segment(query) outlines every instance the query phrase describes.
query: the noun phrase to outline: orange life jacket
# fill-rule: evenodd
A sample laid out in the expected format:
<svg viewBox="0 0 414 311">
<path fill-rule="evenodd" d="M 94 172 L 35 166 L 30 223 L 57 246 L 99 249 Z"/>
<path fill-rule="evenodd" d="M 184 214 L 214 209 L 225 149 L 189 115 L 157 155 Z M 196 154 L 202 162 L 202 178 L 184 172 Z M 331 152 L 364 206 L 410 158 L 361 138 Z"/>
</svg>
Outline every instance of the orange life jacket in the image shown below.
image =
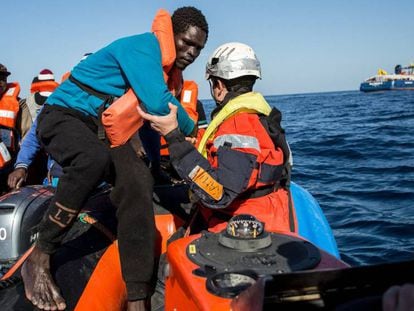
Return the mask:
<svg viewBox="0 0 414 311">
<path fill-rule="evenodd" d="M 131 88 L 126 93 L 108 107 L 102 114 L 102 123 L 105 127 L 106 133 L 112 147 L 115 147 L 126 143 L 130 138 L 142 125 L 142 119 L 136 108 L 140 102 Z M 169 14 L 166 10 L 160 9 L 155 16 L 152 26 L 152 31 L 158 39 L 161 51 L 163 71 L 165 81 L 170 91 L 174 95 L 180 93 L 182 86 L 182 74 L 180 69 L 173 67 L 176 55 L 175 48 L 175 44 L 171 18 Z"/>
<path fill-rule="evenodd" d="M 60 84 L 55 81 L 47 80 L 49 81 L 43 81 L 33 82 L 31 85 L 30 93 L 43 92 L 53 92 L 59 85 Z"/>
<path fill-rule="evenodd" d="M 2 131 L 1 135 L 0 158 L 0 168 L 4 167 L 11 159 L 9 151 L 15 152 L 15 128 L 19 110 L 19 101 L 18 96 L 20 92 L 20 86 L 18 82 L 7 83 L 7 88 L 0 100 L 0 130 Z"/>
<path fill-rule="evenodd" d="M 185 80 L 183 84 L 180 96 L 180 102 L 183 107 L 186 111 L 190 118 L 197 124 L 198 118 L 197 106 L 198 92 L 198 86 L 195 81 L 189 80 Z M 160 149 L 161 156 L 168 156 L 169 154 L 168 149 L 168 145 L 162 135 L 160 139 L 161 145 L 161 151 Z"/>
<path fill-rule="evenodd" d="M 0 100 L 0 127 L 15 128 L 17 115 L 19 110 L 19 103 L 18 96 L 20 92 L 20 86 L 17 82 L 7 83 L 7 89 Z"/>
</svg>

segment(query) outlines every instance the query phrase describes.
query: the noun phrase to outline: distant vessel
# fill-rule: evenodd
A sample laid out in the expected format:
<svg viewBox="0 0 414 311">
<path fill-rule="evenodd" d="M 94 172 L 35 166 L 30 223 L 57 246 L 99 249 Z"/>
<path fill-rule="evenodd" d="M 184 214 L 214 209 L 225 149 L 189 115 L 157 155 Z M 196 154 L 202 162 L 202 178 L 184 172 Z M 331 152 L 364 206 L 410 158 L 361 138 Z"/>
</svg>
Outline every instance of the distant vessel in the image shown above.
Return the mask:
<svg viewBox="0 0 414 311">
<path fill-rule="evenodd" d="M 394 74 L 388 74 L 385 70 L 381 69 L 378 70 L 377 75 L 371 77 L 362 82 L 360 86 L 360 91 L 367 92 L 377 91 L 392 90 L 414 90 L 414 64 L 411 64 L 403 68 L 401 65 L 396 65 L 394 72 Z"/>
</svg>

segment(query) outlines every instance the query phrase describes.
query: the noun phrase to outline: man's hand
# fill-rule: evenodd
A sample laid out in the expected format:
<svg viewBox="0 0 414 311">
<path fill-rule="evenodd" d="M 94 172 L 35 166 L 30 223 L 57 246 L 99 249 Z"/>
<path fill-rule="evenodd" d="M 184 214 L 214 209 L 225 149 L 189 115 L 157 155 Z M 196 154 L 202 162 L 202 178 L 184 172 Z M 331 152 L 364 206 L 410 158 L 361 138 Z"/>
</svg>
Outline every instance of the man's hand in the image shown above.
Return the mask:
<svg viewBox="0 0 414 311">
<path fill-rule="evenodd" d="M 185 140 L 189 142 L 194 145 L 195 145 L 197 141 L 196 137 L 185 137 Z"/>
<path fill-rule="evenodd" d="M 177 114 L 178 107 L 169 102 L 170 114 L 163 116 L 158 116 L 149 114 L 145 112 L 137 105 L 137 109 L 140 115 L 146 120 L 150 121 L 151 127 L 162 135 L 164 136 L 172 131 L 178 127 Z"/>
<path fill-rule="evenodd" d="M 13 171 L 13 172 L 9 174 L 8 179 L 8 186 L 12 189 L 19 189 L 22 184 L 26 179 L 27 175 L 27 170 L 24 168 L 18 168 Z"/>
</svg>

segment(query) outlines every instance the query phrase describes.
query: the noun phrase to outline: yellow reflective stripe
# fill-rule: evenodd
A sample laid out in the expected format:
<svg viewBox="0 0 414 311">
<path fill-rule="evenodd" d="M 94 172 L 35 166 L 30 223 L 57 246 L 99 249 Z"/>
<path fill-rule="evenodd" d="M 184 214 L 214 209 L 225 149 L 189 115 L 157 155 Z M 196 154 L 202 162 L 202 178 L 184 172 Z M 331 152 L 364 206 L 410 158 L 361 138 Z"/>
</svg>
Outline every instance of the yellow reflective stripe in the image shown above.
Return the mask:
<svg viewBox="0 0 414 311">
<path fill-rule="evenodd" d="M 215 180 L 209 173 L 199 166 L 197 165 L 189 174 L 189 178 L 199 187 L 214 199 L 217 201 L 221 199 L 223 195 L 223 185 L 222 185 Z"/>
</svg>

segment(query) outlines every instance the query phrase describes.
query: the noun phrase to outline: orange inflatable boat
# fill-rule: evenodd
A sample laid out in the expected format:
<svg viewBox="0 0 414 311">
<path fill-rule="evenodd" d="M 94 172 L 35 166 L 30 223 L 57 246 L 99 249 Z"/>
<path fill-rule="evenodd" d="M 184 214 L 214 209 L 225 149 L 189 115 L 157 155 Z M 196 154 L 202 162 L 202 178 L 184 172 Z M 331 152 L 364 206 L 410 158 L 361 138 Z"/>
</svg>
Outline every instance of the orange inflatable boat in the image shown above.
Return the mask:
<svg viewBox="0 0 414 311">
<path fill-rule="evenodd" d="M 188 190 L 185 185 L 156 186 L 154 197 L 154 208 L 156 213 L 157 239 L 157 256 L 165 252 L 167 259 L 161 268 L 165 276 L 163 280 L 165 287 L 164 310 L 297 310 L 330 310 L 340 304 L 345 304 L 354 299 L 381 293 L 391 284 L 414 281 L 414 262 L 352 268 L 336 257 L 297 235 L 286 232 L 267 232 L 264 224 L 258 221 L 252 215 L 239 215 L 232 218 L 223 231 L 215 233 L 206 231 L 177 239 L 167 245 L 169 239 L 184 222 L 189 204 L 186 200 Z M 91 197 L 59 250 L 52 258 L 52 273 L 67 303 L 67 310 L 102 310 L 115 311 L 126 310 L 126 289 L 122 279 L 116 239 L 115 212 L 109 201 L 109 189 L 103 189 Z M 30 231 L 33 227 L 29 220 L 18 215 L 29 215 L 31 220 L 42 214 L 53 196 L 53 189 L 37 186 L 23 188 L 0 198 L 0 206 L 3 221 L 7 217 L 15 217 L 13 224 L 8 227 L 0 223 L 11 235 L 1 236 L 1 259 L 0 302 L 1 310 L 33 310 L 32 304 L 25 298 L 23 285 L 20 278 L 20 267 L 30 251 L 30 240 L 36 237 Z M 18 239 L 20 243 L 13 243 L 13 239 Z M 12 245 L 19 244 L 20 248 Z"/>
</svg>

